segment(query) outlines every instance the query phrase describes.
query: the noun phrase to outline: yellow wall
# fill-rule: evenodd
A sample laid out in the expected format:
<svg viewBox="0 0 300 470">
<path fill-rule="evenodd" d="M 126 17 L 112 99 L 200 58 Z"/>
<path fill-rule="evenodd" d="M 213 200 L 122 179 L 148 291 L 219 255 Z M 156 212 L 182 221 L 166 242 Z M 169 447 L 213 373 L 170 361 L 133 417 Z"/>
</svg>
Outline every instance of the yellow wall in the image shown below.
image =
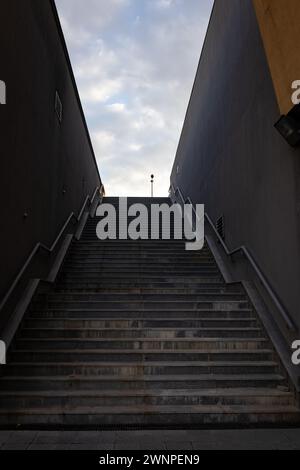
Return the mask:
<svg viewBox="0 0 300 470">
<path fill-rule="evenodd" d="M 253 0 L 261 32 L 278 101 L 279 107 L 282 113 L 286 114 L 293 106 L 291 99 L 292 92 L 291 87 L 292 82 L 296 80 L 300 80 L 300 0 Z"/>
</svg>

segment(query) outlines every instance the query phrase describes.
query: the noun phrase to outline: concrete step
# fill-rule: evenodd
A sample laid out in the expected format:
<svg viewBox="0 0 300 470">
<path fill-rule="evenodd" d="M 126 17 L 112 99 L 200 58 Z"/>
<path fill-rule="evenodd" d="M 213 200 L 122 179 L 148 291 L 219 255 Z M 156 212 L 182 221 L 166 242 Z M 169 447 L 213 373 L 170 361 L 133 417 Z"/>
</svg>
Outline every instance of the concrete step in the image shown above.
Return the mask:
<svg viewBox="0 0 300 470">
<path fill-rule="evenodd" d="M 211 272 L 207 272 L 185 273 L 176 271 L 171 273 L 154 273 L 144 272 L 134 273 L 130 271 L 107 272 L 103 272 L 93 276 L 90 274 L 81 274 L 65 273 L 67 274 L 62 273 L 61 279 L 66 280 L 92 281 L 98 280 L 99 281 L 104 282 L 109 279 L 117 282 L 125 277 L 133 282 L 139 282 L 145 280 L 150 281 L 154 280 L 158 282 L 180 282 L 187 282 L 188 280 L 192 280 L 192 282 L 197 282 L 201 284 L 208 282 L 214 283 L 223 281 L 222 277 L 219 273 Z"/>
<path fill-rule="evenodd" d="M 83 292 L 77 289 L 70 289 L 67 293 L 94 294 L 103 294 L 107 295 L 110 294 L 115 296 L 121 294 L 121 295 L 130 294 L 148 295 L 151 294 L 159 295 L 163 294 L 172 295 L 176 294 L 195 295 L 203 295 L 222 294 L 231 295 L 229 294 L 238 295 L 246 295 L 240 290 L 228 289 L 222 284 L 217 285 L 209 284 L 206 286 L 201 286 L 192 288 L 182 287 L 170 287 L 166 285 L 159 287 L 143 287 L 115 286 L 100 287 L 93 291 L 92 289 Z M 58 285 L 57 288 L 52 291 L 52 295 L 65 292 Z"/>
<path fill-rule="evenodd" d="M 156 261 L 164 264 L 171 263 L 175 264 L 186 263 L 190 263 L 193 265 L 201 265 L 201 263 L 216 264 L 213 257 L 201 251 L 197 252 L 187 251 L 183 249 L 169 250 L 163 249 L 152 251 L 154 250 L 141 250 L 126 249 L 122 250 L 112 248 L 111 250 L 105 249 L 90 248 L 88 249 L 78 248 L 70 252 L 66 262 L 77 262 L 81 263 L 90 262 L 96 262 L 102 260 L 107 264 L 110 262 L 124 261 L 125 262 L 135 262 L 148 264 Z"/>
<path fill-rule="evenodd" d="M 269 345 L 269 341 L 264 338 L 246 338 L 230 337 L 226 338 L 222 337 L 211 338 L 174 338 L 170 339 L 152 338 L 140 338 L 129 339 L 129 338 L 110 339 L 106 338 L 88 339 L 80 339 L 82 338 L 70 339 L 50 338 L 44 339 L 31 339 L 21 338 L 16 341 L 16 348 L 28 350 L 51 349 L 59 350 L 60 349 L 67 350 L 78 349 L 82 350 L 87 349 L 104 349 L 149 350 L 155 350 L 185 349 L 189 350 L 216 349 L 224 350 L 225 349 L 248 350 L 266 349 Z"/>
<path fill-rule="evenodd" d="M 196 255 L 191 255 L 192 252 L 180 251 L 175 251 L 167 252 L 164 250 L 154 252 L 149 250 L 146 253 L 141 250 L 137 251 L 129 250 L 120 251 L 110 250 L 84 250 L 78 248 L 70 253 L 65 263 L 82 263 L 82 264 L 102 261 L 107 264 L 111 262 L 116 262 L 143 263 L 147 264 L 157 262 L 164 264 L 171 263 L 175 264 L 188 263 L 199 265 L 202 263 L 215 264 L 214 258 L 201 252 Z"/>
<path fill-rule="evenodd" d="M 69 253 L 68 260 L 79 260 L 84 261 L 86 256 L 87 260 L 93 259 L 95 260 L 104 258 L 105 259 L 113 258 L 115 260 L 127 258 L 131 259 L 136 258 L 139 260 L 169 260 L 188 261 L 188 260 L 201 262 L 202 260 L 205 261 L 215 262 L 213 257 L 207 253 L 202 251 L 186 251 L 184 245 L 180 248 L 169 249 L 162 247 L 154 249 L 152 248 L 147 249 L 141 248 L 113 248 L 100 248 L 89 246 L 91 247 L 77 247 Z"/>
<path fill-rule="evenodd" d="M 241 423 L 245 425 L 293 425 L 299 423 L 299 410 L 294 407 L 271 407 L 267 409 L 263 406 L 230 406 L 226 407 L 220 406 L 169 406 L 148 406 L 109 407 L 79 407 L 75 409 L 57 408 L 48 409 L 35 408 L 6 411 L 0 410 L 0 425 L 11 426 L 27 424 L 38 427 L 46 423 L 47 425 L 74 426 L 78 427 L 83 426 L 88 427 L 95 426 L 99 427 L 124 426 L 135 426 L 163 428 L 168 427 L 185 427 L 210 425 L 214 422 L 214 427 L 228 425 L 235 426 Z"/>
<path fill-rule="evenodd" d="M 66 279 L 71 278 L 78 278 L 83 280 L 88 279 L 97 279 L 101 277 L 105 277 L 107 275 L 114 276 L 116 273 L 118 278 L 120 275 L 132 277 L 139 277 L 139 275 L 146 276 L 150 275 L 154 275 L 159 272 L 160 278 L 165 275 L 167 276 L 171 273 L 169 268 L 159 268 L 159 271 L 157 269 L 139 268 L 133 269 L 129 268 L 115 267 L 107 267 L 103 266 L 97 270 L 87 269 L 89 268 L 76 270 L 74 269 L 70 270 L 64 269 L 60 276 Z M 219 273 L 216 268 L 207 268 L 203 269 L 199 268 L 190 268 L 180 269 L 176 268 L 176 272 L 177 276 L 209 277 L 210 276 L 218 277 Z"/>
<path fill-rule="evenodd" d="M 64 263 L 64 268 L 75 269 L 87 268 L 96 270 L 103 267 L 107 269 L 109 267 L 113 268 L 132 269 L 147 269 L 151 270 L 160 268 L 165 269 L 170 269 L 175 268 L 180 270 L 187 269 L 201 269 L 203 270 L 212 268 L 217 269 L 217 265 L 211 260 L 190 260 L 185 258 L 181 260 L 172 259 L 166 260 L 162 260 L 159 256 L 146 259 L 135 258 L 129 259 L 108 259 L 102 256 L 92 257 L 86 256 L 84 262 L 83 259 L 74 257 L 70 258 L 68 262 Z"/>
<path fill-rule="evenodd" d="M 115 276 L 110 275 L 99 277 L 98 279 L 74 278 L 64 279 L 60 276 L 59 282 L 56 283 L 56 287 L 66 288 L 67 287 L 72 289 L 77 288 L 78 290 L 82 286 L 90 286 L 95 289 L 107 286 L 126 286 L 131 287 L 150 286 L 154 287 L 158 285 L 163 286 L 170 286 L 174 287 L 178 286 L 186 286 L 188 281 L 186 280 L 188 279 L 192 286 L 198 285 L 202 286 L 224 282 L 221 276 L 191 276 L 188 278 L 184 276 L 165 276 L 164 278 L 159 276 L 129 276 L 125 277 Z"/>
<path fill-rule="evenodd" d="M 141 385 L 144 389 L 158 389 L 197 388 L 201 389 L 212 388 L 230 388 L 234 387 L 243 388 L 261 387 L 266 388 L 275 388 L 285 385 L 285 378 L 278 374 L 251 374 L 243 375 L 239 374 L 233 375 L 210 374 L 206 375 L 181 375 L 156 375 L 130 377 L 114 376 L 110 375 L 89 377 L 70 377 L 48 376 L 6 376 L 1 379 L 0 391 L 18 390 L 31 391 L 46 390 L 103 390 L 112 389 L 116 390 L 133 389 L 141 389 Z"/>
<path fill-rule="evenodd" d="M 250 316 L 254 316 L 253 312 L 250 308 L 240 309 L 239 308 L 233 309 L 224 308 L 214 309 L 184 309 L 180 308 L 168 309 L 167 308 L 154 310 L 149 308 L 136 309 L 107 309 L 103 310 L 95 308 L 50 308 L 44 305 L 40 309 L 32 305 L 30 312 L 30 318 L 59 319 L 97 319 L 97 320 L 107 318 L 114 319 L 118 318 L 127 319 L 136 318 L 150 320 L 162 318 L 173 318 L 189 320 L 193 319 L 224 318 L 232 319 L 237 318 L 247 318 Z"/>
<path fill-rule="evenodd" d="M 76 407 L 119 406 L 194 406 L 200 405 L 209 406 L 230 406 L 234 405 L 243 406 L 257 405 L 265 408 L 265 410 L 270 407 L 287 407 L 295 405 L 292 392 L 284 392 L 268 388 L 254 389 L 241 388 L 225 389 L 168 389 L 162 390 L 156 389 L 144 391 L 143 389 L 138 390 L 114 390 L 94 391 L 90 393 L 87 391 L 75 391 L 71 390 L 65 391 L 27 391 L 16 392 L 12 395 L 6 392 L 0 392 L 0 400 L 2 405 L 2 409 L 10 409 L 14 408 L 21 410 L 30 408 L 57 407 L 62 407 L 69 410 Z"/>
<path fill-rule="evenodd" d="M 161 241 L 159 240 L 168 241 L 171 243 L 174 241 L 188 241 L 184 232 L 184 231 L 174 229 L 173 227 L 170 227 L 170 230 L 163 231 L 161 227 L 156 226 L 153 230 L 150 229 L 139 236 L 137 242 L 142 241 Z M 107 239 L 103 240 L 98 238 L 97 233 L 97 225 L 90 227 L 85 228 L 82 235 L 81 240 L 95 241 L 99 240 L 99 242 L 105 242 L 109 241 L 113 242 L 126 241 L 130 242 L 134 241 L 129 238 L 129 236 L 127 240 L 124 240 L 122 230 L 120 231 L 117 223 L 116 232 L 116 238 Z M 194 235 L 193 239 L 196 237 Z"/>
<path fill-rule="evenodd" d="M 109 270 L 113 271 L 119 269 L 123 271 L 132 270 L 133 272 L 140 271 L 145 271 L 150 272 L 161 269 L 165 271 L 175 269 L 181 272 L 184 271 L 193 272 L 197 270 L 200 272 L 218 270 L 217 266 L 213 263 L 185 262 L 169 264 L 160 262 L 154 263 L 156 262 L 150 263 L 146 261 L 142 262 L 134 262 L 126 261 L 121 262 L 115 261 L 106 261 L 102 259 L 96 260 L 88 260 L 84 263 L 76 261 L 64 264 L 63 272 L 68 272 L 72 271 L 77 272 L 82 270 L 85 272 L 100 272 L 103 270 Z"/>
<path fill-rule="evenodd" d="M 214 338 L 218 337 L 227 338 L 260 338 L 264 336 L 263 331 L 259 328 L 200 328 L 163 328 L 107 328 L 103 329 L 93 328 L 76 328 L 60 329 L 54 328 L 50 329 L 34 328 L 24 328 L 17 338 L 36 339 L 55 339 L 68 338 L 93 339 L 100 338 L 115 339 L 122 338 L 126 339 L 141 338 L 167 339 L 186 338 Z"/>
<path fill-rule="evenodd" d="M 79 256 L 81 252 L 77 249 L 72 251 L 65 262 L 66 265 L 74 263 L 82 264 L 91 263 L 98 263 L 100 258 L 103 262 L 112 263 L 145 263 L 150 264 L 159 263 L 168 265 L 173 264 L 189 263 L 194 264 L 204 263 L 216 265 L 214 258 L 211 255 L 203 253 L 195 255 L 188 255 L 185 253 L 181 253 L 177 255 L 167 253 L 163 256 L 162 253 L 157 253 L 157 256 L 153 256 L 153 253 L 145 253 L 141 251 L 136 253 L 134 257 L 132 253 L 125 252 L 121 253 L 113 251 L 109 252 L 105 250 L 101 252 L 97 250 L 95 258 L 91 257 L 84 259 L 83 255 Z"/>
<path fill-rule="evenodd" d="M 102 249 L 110 249 L 115 247 L 122 248 L 126 248 L 135 250 L 144 249 L 154 250 L 162 248 L 168 250 L 183 249 L 188 252 L 191 250 L 185 250 L 185 246 L 186 240 L 175 240 L 177 239 L 167 240 L 160 239 L 154 240 L 135 240 L 137 241 L 129 240 L 123 240 L 119 239 L 113 240 L 101 240 L 92 238 L 91 240 L 84 240 L 82 237 L 80 240 L 76 241 L 72 244 L 71 249 L 78 247 L 83 248 L 95 247 L 94 248 L 100 247 Z M 205 243 L 201 250 L 194 250 L 194 254 L 196 251 L 206 253 L 212 255 L 208 246 Z"/>
<path fill-rule="evenodd" d="M 114 301 L 122 302 L 135 301 L 151 302 L 156 301 L 177 301 L 200 302 L 215 301 L 219 302 L 228 301 L 230 302 L 235 301 L 248 302 L 245 294 L 239 293 L 216 292 L 188 293 L 190 292 L 180 293 L 175 291 L 171 293 L 156 293 L 158 292 L 148 293 L 133 292 L 117 293 L 111 292 L 107 293 L 99 292 L 77 292 L 73 291 L 64 293 L 58 292 L 52 293 L 38 294 L 35 298 L 35 302 L 48 302 L 65 300 L 70 301 L 97 301 L 101 302 Z"/>
<path fill-rule="evenodd" d="M 185 427 L 210 425 L 214 422 L 214 427 L 228 425 L 235 426 L 240 424 L 247 425 L 292 425 L 299 424 L 300 417 L 298 409 L 294 407 L 271 407 L 267 409 L 263 406 L 230 406 L 226 407 L 220 406 L 184 406 L 180 407 L 144 406 L 138 406 L 119 407 L 78 407 L 74 409 L 59 408 L 55 407 L 51 409 L 32 408 L 7 411 L 0 410 L 0 426 L 12 426 L 25 424 L 39 427 L 44 424 L 65 426 L 88 427 L 134 426 L 163 428 L 168 427 Z"/>
<path fill-rule="evenodd" d="M 159 318 L 150 320 L 137 318 L 125 319 L 120 318 L 114 319 L 101 319 L 97 320 L 84 318 L 80 319 L 65 319 L 61 320 L 55 319 L 27 319 L 24 323 L 24 328 L 27 329 L 56 329 L 55 328 L 67 330 L 68 329 L 78 329 L 95 328 L 97 329 L 126 328 L 181 328 L 185 329 L 194 328 L 256 328 L 258 323 L 256 319 L 252 317 L 248 318 L 228 319 L 217 318 L 201 319 L 196 318 L 192 319 L 164 318 Z"/>
<path fill-rule="evenodd" d="M 82 362 L 140 362 L 177 361 L 184 361 L 193 363 L 195 361 L 225 361 L 252 362 L 263 361 L 265 362 L 274 361 L 275 355 L 274 351 L 270 348 L 255 350 L 241 350 L 231 349 L 215 350 L 211 349 L 193 350 L 189 349 L 165 350 L 147 350 L 143 351 L 139 350 L 113 349 L 98 349 L 90 350 L 76 349 L 72 350 L 36 349 L 34 351 L 26 350 L 14 349 L 9 352 L 8 363 L 21 362 L 64 362 L 62 363 L 71 362 L 75 363 Z"/>
<path fill-rule="evenodd" d="M 169 301 L 148 301 L 139 300 L 126 302 L 117 300 L 111 301 L 84 301 L 86 300 L 79 301 L 65 300 L 52 300 L 44 303 L 42 302 L 35 301 L 33 305 L 35 309 L 45 308 L 49 310 L 64 308 L 62 309 L 97 309 L 98 311 L 109 310 L 126 310 L 131 311 L 140 309 L 141 310 L 164 310 L 168 309 L 177 310 L 205 310 L 226 310 L 228 311 L 241 309 L 245 309 L 249 307 L 249 301 L 208 301 L 183 301 L 179 300 Z"/>
<path fill-rule="evenodd" d="M 138 248 L 134 249 L 128 249 L 118 250 L 100 247 L 94 247 L 89 244 L 86 246 L 76 246 L 70 249 L 66 262 L 70 262 L 77 256 L 91 253 L 95 253 L 95 259 L 100 257 L 108 261 L 145 261 L 152 262 L 156 261 L 165 262 L 184 262 L 189 261 L 193 263 L 206 262 L 216 263 L 210 252 L 204 250 L 196 251 L 183 251 L 182 248 L 170 250 L 162 249 L 150 250 L 148 249 L 142 250 Z M 80 262 L 84 262 L 83 258 Z"/>
<path fill-rule="evenodd" d="M 219 270 L 215 264 L 208 262 L 203 263 L 201 262 L 189 262 L 189 261 L 177 263 L 170 263 L 154 262 L 150 263 L 146 261 L 134 262 L 126 261 L 120 262 L 118 261 L 104 260 L 101 258 L 97 259 L 87 260 L 84 263 L 80 261 L 74 260 L 68 263 L 64 263 L 63 272 L 68 272 L 72 271 L 77 272 L 82 270 L 85 272 L 100 272 L 104 269 L 113 271 L 119 269 L 123 271 L 132 270 L 133 272 L 140 271 L 145 271 L 150 272 L 161 269 L 169 272 L 175 269 L 181 272 L 184 271 L 193 272 L 197 270 L 200 272 Z"/>
<path fill-rule="evenodd" d="M 159 292 L 164 290 L 164 286 L 168 290 L 172 285 L 171 283 L 142 283 L 125 281 L 115 282 L 111 279 L 107 280 L 99 281 L 79 281 L 75 280 L 67 281 L 62 280 L 53 287 L 53 293 L 58 292 L 104 292 L 102 291 L 113 292 L 119 289 L 133 292 L 140 292 L 143 288 L 150 289 L 155 289 Z M 183 293 L 186 290 L 185 285 L 180 283 L 178 289 L 178 291 Z M 202 289 L 195 289 L 195 293 L 201 293 Z M 214 289 L 208 290 L 207 289 L 207 293 L 214 292 Z M 175 285 L 173 282 L 173 287 Z"/>
<path fill-rule="evenodd" d="M 218 361 L 219 362 L 194 361 L 192 364 L 187 361 L 161 361 L 157 362 L 137 363 L 132 362 L 126 363 L 127 362 L 79 363 L 28 363 L 24 362 L 18 363 L 11 363 L 6 366 L 6 376 L 29 376 L 33 377 L 46 376 L 89 377 L 109 376 L 128 377 L 156 376 L 165 375 L 207 375 L 211 374 L 232 375 L 275 374 L 279 373 L 279 368 L 277 362 L 244 362 L 234 361 L 230 362 Z"/>
</svg>

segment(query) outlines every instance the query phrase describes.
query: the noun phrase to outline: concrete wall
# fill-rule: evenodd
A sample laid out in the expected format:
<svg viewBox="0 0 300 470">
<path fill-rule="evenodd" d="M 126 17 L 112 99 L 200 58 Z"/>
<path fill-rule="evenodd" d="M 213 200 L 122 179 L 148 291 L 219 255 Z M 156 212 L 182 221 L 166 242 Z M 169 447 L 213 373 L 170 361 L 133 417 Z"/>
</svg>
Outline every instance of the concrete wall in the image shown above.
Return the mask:
<svg viewBox="0 0 300 470">
<path fill-rule="evenodd" d="M 0 296 L 4 295 L 19 270 L 38 240 L 48 245 L 52 243 L 71 211 L 78 213 L 87 194 L 92 194 L 100 179 L 63 39 L 52 0 L 1 0 L 0 13 L 1 20 L 0 37 L 0 79 L 5 81 L 7 90 L 7 104 L 0 107 L 1 145 L 1 183 L 0 188 L 1 204 L 0 255 Z M 55 91 L 59 92 L 63 106 L 63 120 L 61 125 L 54 111 Z M 29 215 L 26 219 L 22 216 L 25 212 Z"/>
<path fill-rule="evenodd" d="M 223 214 L 225 218 L 226 243 L 232 248 L 245 244 L 251 251 L 274 288 L 297 323 L 300 327 L 300 291 L 299 287 L 300 269 L 300 152 L 290 148 L 273 127 L 280 114 L 252 0 L 216 0 L 184 125 L 170 181 L 180 187 L 185 196 L 190 196 L 194 203 L 205 203 L 207 211 L 214 221 Z"/>
</svg>

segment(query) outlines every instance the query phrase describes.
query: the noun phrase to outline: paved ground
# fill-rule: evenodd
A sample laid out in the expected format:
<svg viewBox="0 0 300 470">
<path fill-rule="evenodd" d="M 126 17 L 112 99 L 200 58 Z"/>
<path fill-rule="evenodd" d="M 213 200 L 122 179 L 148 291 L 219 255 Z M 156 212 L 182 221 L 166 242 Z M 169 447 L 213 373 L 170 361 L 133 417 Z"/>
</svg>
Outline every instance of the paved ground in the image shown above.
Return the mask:
<svg viewBox="0 0 300 470">
<path fill-rule="evenodd" d="M 129 450 L 133 449 L 150 450 L 217 450 L 232 449 L 236 450 L 257 449 L 300 450 L 300 429 L 283 429 L 281 430 L 235 430 L 207 431 L 203 430 L 195 431 L 89 431 L 60 431 L 0 431 L 0 450 Z"/>
</svg>

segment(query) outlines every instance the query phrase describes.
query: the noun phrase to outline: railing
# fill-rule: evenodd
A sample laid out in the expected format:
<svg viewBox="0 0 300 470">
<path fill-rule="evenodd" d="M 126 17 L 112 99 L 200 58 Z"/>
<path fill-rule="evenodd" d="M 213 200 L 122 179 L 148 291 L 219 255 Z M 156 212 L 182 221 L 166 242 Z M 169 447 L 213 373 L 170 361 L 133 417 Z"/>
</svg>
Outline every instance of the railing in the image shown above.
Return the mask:
<svg viewBox="0 0 300 470">
<path fill-rule="evenodd" d="M 298 329 L 286 308 L 272 287 L 256 261 L 253 256 L 250 252 L 245 246 L 241 246 L 230 251 L 222 238 L 216 229 L 216 227 L 207 213 L 205 213 L 205 218 L 209 224 L 218 240 L 222 246 L 227 256 L 231 258 L 234 254 L 242 253 L 248 261 L 252 267 L 263 286 L 270 297 L 287 326 L 290 331 L 297 332 Z M 194 206 L 190 198 L 184 198 L 184 197 L 179 187 L 175 188 L 172 184 L 170 189 L 176 197 L 178 193 L 183 204 L 188 202 L 193 208 L 194 213 L 196 214 Z"/>
<path fill-rule="evenodd" d="M 67 219 L 53 243 L 49 248 L 45 244 L 38 242 L 32 251 L 21 269 L 17 275 L 8 291 L 2 300 L 0 304 L 0 316 L 1 312 L 7 303 L 22 278 L 28 267 L 38 252 L 41 250 L 51 255 L 55 250 L 61 239 L 66 229 L 72 220 L 78 223 L 80 221 L 88 203 L 93 204 L 98 193 L 101 195 L 101 193 L 104 189 L 103 184 L 101 187 L 97 187 L 94 192 L 92 197 L 87 196 L 79 213 L 77 217 L 73 211 Z"/>
</svg>

